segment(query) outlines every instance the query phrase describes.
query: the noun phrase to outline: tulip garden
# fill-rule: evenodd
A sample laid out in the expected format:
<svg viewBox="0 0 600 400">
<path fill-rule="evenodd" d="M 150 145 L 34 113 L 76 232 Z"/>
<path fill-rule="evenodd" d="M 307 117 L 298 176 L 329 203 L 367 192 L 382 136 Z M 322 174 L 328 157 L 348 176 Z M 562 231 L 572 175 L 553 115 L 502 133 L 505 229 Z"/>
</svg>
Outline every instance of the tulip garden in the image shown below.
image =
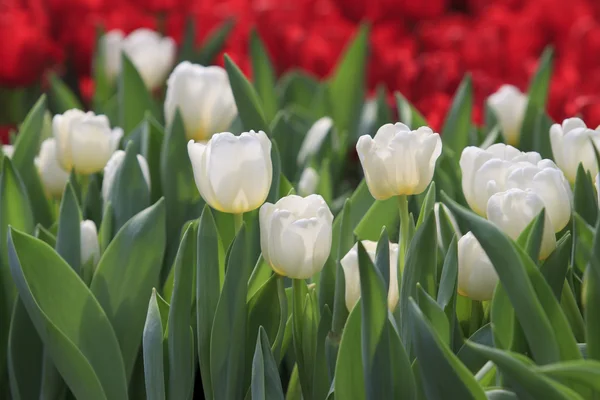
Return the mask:
<svg viewBox="0 0 600 400">
<path fill-rule="evenodd" d="M 368 96 L 367 67 L 370 55 L 370 26 L 360 25 L 327 78 L 319 80 L 301 70 L 279 75 L 263 37 L 254 31 L 247 42 L 252 75 L 245 74 L 234 57 L 225 54 L 223 66 L 205 65 L 206 47 L 215 55 L 220 51 L 218 39 L 198 49 L 189 37 L 181 44 L 151 29 L 100 32 L 93 59 L 94 95 L 90 102 L 83 101 L 70 84 L 56 74 L 0 151 L 0 398 L 19 400 L 215 399 L 357 400 L 406 399 L 600 399 L 600 132 L 578 113 L 554 121 L 547 108 L 556 56 L 550 46 L 540 53 L 526 91 L 505 83 L 484 100 L 481 123 L 474 123 L 475 91 L 472 75 L 464 76 L 439 127 L 430 123 L 402 92 L 381 87 Z"/>
</svg>

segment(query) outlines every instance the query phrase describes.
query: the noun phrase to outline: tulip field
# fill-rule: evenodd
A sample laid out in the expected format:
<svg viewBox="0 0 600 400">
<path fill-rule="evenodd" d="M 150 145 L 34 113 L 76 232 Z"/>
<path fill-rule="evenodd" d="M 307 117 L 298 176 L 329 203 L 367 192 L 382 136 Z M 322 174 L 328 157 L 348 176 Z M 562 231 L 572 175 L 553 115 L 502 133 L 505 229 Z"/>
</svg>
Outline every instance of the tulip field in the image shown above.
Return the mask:
<svg viewBox="0 0 600 400">
<path fill-rule="evenodd" d="M 320 80 L 298 69 L 279 76 L 261 35 L 254 32 L 248 42 L 252 75 L 246 75 L 233 58 L 225 54 L 224 66 L 203 65 L 202 49 L 185 39 L 183 46 L 151 29 L 100 33 L 92 67 L 95 87 L 92 102 L 84 103 L 69 83 L 56 75 L 0 152 L 0 399 L 89 400 L 208 400 L 557 399 L 600 399 L 600 132 L 577 115 L 554 121 L 546 106 L 555 59 L 552 47 L 541 52 L 526 92 L 506 83 L 484 101 L 483 123 L 474 123 L 474 81 L 469 74 L 461 80 L 440 129 L 430 124 L 402 92 L 381 87 L 369 97 L 367 82 L 371 29 L 365 24 L 356 31 L 328 78 Z"/>
</svg>

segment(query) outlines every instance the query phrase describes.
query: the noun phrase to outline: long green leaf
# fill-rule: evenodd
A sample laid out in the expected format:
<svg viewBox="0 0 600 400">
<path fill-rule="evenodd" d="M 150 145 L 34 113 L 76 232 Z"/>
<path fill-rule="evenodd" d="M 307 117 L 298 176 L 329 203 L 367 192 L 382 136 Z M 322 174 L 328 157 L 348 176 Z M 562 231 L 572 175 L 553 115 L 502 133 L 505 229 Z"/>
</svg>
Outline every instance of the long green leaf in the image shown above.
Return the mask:
<svg viewBox="0 0 600 400">
<path fill-rule="evenodd" d="M 276 361 L 271 352 L 268 338 L 264 329 L 260 327 L 257 337 L 252 366 L 252 380 L 251 391 L 253 400 L 283 400 L 284 397 Z"/>
<path fill-rule="evenodd" d="M 469 145 L 469 134 L 471 126 L 471 117 L 473 102 L 473 94 L 472 81 L 470 75 L 466 75 L 457 90 L 450 109 L 446 117 L 442 130 L 442 139 L 444 146 L 447 146 L 456 153 L 460 153 L 463 149 Z"/>
<path fill-rule="evenodd" d="M 148 308 L 143 334 L 143 351 L 145 382 L 145 387 L 148 400 L 165 400 L 165 395 L 164 357 L 163 352 L 164 329 L 160 310 L 155 289 L 153 289 Z"/>
<path fill-rule="evenodd" d="M 208 35 L 208 36 L 202 44 L 200 49 L 197 54 L 193 56 L 193 61 L 201 65 L 209 65 L 213 63 L 216 57 L 222 50 L 229 36 L 235 25 L 235 21 L 232 19 L 227 19 L 216 29 Z"/>
<path fill-rule="evenodd" d="M 61 203 L 58 224 L 58 230 L 56 238 L 56 252 L 73 268 L 75 272 L 81 275 L 81 252 L 80 233 L 81 213 L 75 193 L 71 184 L 67 182 L 63 195 Z"/>
<path fill-rule="evenodd" d="M 574 202 L 573 207 L 574 211 L 582 217 L 589 225 L 593 226 L 595 225 L 598 213 L 598 209 L 597 198 L 591 176 L 587 173 L 582 164 L 579 164 L 577 171 L 574 189 Z"/>
<path fill-rule="evenodd" d="M 61 114 L 70 109 L 83 109 L 81 103 L 75 94 L 71 90 L 59 77 L 54 74 L 50 75 L 50 89 L 49 98 L 52 110 L 57 114 Z"/>
<path fill-rule="evenodd" d="M 572 385 L 576 383 L 593 391 L 594 396 L 600 395 L 600 363 L 595 360 L 578 360 L 576 361 L 570 361 L 547 365 L 538 368 L 537 370 L 545 375 L 562 383 L 568 386 Z M 581 395 L 590 395 L 589 391 Z"/>
<path fill-rule="evenodd" d="M 122 52 L 121 57 L 121 72 L 119 78 L 117 91 L 119 107 L 119 125 L 124 131 L 126 137 L 133 131 L 140 122 L 144 119 L 146 112 L 151 112 L 153 115 L 158 116 L 157 107 L 150 93 L 146 87 L 139 73 L 132 62 L 126 54 Z"/>
<path fill-rule="evenodd" d="M 342 335 L 336 364 L 334 385 L 335 397 L 341 399 L 348 399 L 359 400 L 366 399 L 366 395 L 361 344 L 362 306 L 359 303 L 354 307 L 349 316 Z"/>
<path fill-rule="evenodd" d="M 250 37 L 250 51 L 252 63 L 254 86 L 261 100 L 266 121 L 270 122 L 273 120 L 278 109 L 277 98 L 275 91 L 275 85 L 276 81 L 274 69 L 266 49 L 256 30 L 252 30 Z"/>
</svg>

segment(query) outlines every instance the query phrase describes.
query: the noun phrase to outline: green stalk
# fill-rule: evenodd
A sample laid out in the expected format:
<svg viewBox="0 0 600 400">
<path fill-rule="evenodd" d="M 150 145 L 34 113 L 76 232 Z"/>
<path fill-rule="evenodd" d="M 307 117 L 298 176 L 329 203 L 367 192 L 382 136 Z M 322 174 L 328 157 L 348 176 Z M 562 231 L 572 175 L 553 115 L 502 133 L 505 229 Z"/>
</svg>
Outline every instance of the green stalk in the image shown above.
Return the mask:
<svg viewBox="0 0 600 400">
<path fill-rule="evenodd" d="M 233 214 L 234 218 L 234 223 L 235 231 L 236 235 L 237 233 L 240 229 L 243 223 L 243 213 L 238 213 L 240 214 Z"/>
</svg>

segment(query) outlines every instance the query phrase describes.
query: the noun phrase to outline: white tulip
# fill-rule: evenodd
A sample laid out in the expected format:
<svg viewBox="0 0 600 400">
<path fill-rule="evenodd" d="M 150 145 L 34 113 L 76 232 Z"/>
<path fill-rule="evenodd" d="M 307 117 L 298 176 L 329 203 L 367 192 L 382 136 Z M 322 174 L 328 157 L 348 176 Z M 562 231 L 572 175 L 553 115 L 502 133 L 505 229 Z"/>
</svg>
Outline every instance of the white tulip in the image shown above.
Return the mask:
<svg viewBox="0 0 600 400">
<path fill-rule="evenodd" d="M 60 197 L 69 178 L 69 173 L 62 169 L 58 160 L 57 155 L 56 141 L 54 138 L 50 138 L 43 141 L 41 145 L 40 152 L 34 161 L 36 166 L 42 183 L 47 193 L 53 197 Z"/>
<path fill-rule="evenodd" d="M 359 266 L 358 255 L 358 246 L 356 243 L 352 248 L 340 261 L 344 271 L 345 283 L 345 300 L 348 311 L 351 311 L 358 301 L 361 295 Z M 389 263 L 390 261 L 389 271 L 388 308 L 391 312 L 395 309 L 399 299 L 398 278 L 398 244 L 389 243 Z M 371 261 L 375 261 L 377 242 L 364 240 L 360 243 L 362 243 Z"/>
<path fill-rule="evenodd" d="M 318 153 L 333 125 L 333 120 L 329 117 L 322 117 L 315 122 L 308 131 L 300 148 L 297 159 L 297 163 L 300 167 L 312 156 Z"/>
<path fill-rule="evenodd" d="M 259 216 L 261 249 L 263 258 L 277 274 L 295 279 L 305 279 L 309 278 L 322 269 L 330 253 L 331 248 L 333 215 L 323 198 L 318 195 L 311 195 L 304 198 L 296 195 L 291 195 L 283 198 L 274 204 L 266 203 L 260 208 Z"/>
<path fill-rule="evenodd" d="M 188 144 L 188 153 L 192 164 L 195 181 L 199 191 L 204 200 L 213 208 L 223 212 L 238 214 L 253 210 L 261 206 L 266 199 L 270 189 L 272 178 L 271 143 L 269 139 L 263 131 L 256 132 L 250 131 L 237 136 L 227 132 L 214 135 L 207 144 L 201 143 L 195 143 L 192 139 Z"/>
<path fill-rule="evenodd" d="M 91 261 L 94 267 L 98 262 L 100 257 L 100 251 L 97 230 L 95 223 L 90 220 L 85 220 L 80 223 L 80 229 L 81 263 L 85 264 Z"/>
<path fill-rule="evenodd" d="M 105 202 L 108 200 L 113 186 L 116 175 L 124 160 L 126 155 L 125 151 L 121 150 L 116 150 L 113 154 L 104 168 L 104 173 L 102 185 L 102 196 Z M 149 190 L 151 185 L 149 167 L 147 161 L 141 154 L 137 154 L 137 159 L 141 170 Z"/>
<path fill-rule="evenodd" d="M 540 212 L 545 206 L 541 197 L 536 194 L 533 190 L 510 189 L 506 191 L 494 194 L 489 200 L 487 208 L 488 219 L 496 225 L 513 240 L 516 240 L 523 231 Z M 556 247 L 556 243 L 555 230 L 549 217 L 548 211 L 546 209 L 542 240 L 539 259 L 546 259 Z"/>
<path fill-rule="evenodd" d="M 85 113 L 76 109 L 71 109 L 60 115 L 55 115 L 53 119 L 53 134 L 56 141 L 58 158 L 63 169 L 69 171 L 74 168 L 78 173 L 91 174 L 102 170 L 113 153 L 117 148 L 124 132 L 120 127 L 111 130 L 108 118 L 104 115 L 96 115 L 92 112 Z"/>
<path fill-rule="evenodd" d="M 571 183 L 575 182 L 578 167 L 581 162 L 584 168 L 594 177 L 598 172 L 597 163 L 592 143 L 600 150 L 600 131 L 587 128 L 585 123 L 580 118 L 571 118 L 563 120 L 562 125 L 557 124 L 553 124 L 550 129 L 550 140 L 555 162 L 563 171 L 568 179 Z"/>
<path fill-rule="evenodd" d="M 318 173 L 313 167 L 308 167 L 303 170 L 298 185 L 298 194 L 302 196 L 307 196 L 316 192 L 320 178 Z"/>
<path fill-rule="evenodd" d="M 12 145 L 2 145 L 2 153 L 7 157 L 10 159 L 11 159 L 14 153 L 14 146 Z"/>
<path fill-rule="evenodd" d="M 125 36 L 118 30 L 109 31 L 101 40 L 101 48 L 105 57 L 105 70 L 109 79 L 113 82 L 121 71 L 121 53 L 125 53 L 134 65 L 148 89 L 152 90 L 161 86 L 164 82 L 175 61 L 176 45 L 175 41 L 169 37 L 163 37 L 155 31 L 145 28 L 140 28 Z"/>
<path fill-rule="evenodd" d="M 487 98 L 487 105 L 493 110 L 495 114 L 505 140 L 508 144 L 515 145 L 519 144 L 520 134 L 528 102 L 527 96 L 520 91 L 517 87 L 510 85 L 502 85 L 499 90 Z"/>
<path fill-rule="evenodd" d="M 458 250 L 458 293 L 463 296 L 479 301 L 487 301 L 492 299 L 494 291 L 499 279 L 497 274 L 490 260 L 480 244 L 472 233 L 473 232 L 469 232 L 460 238 L 457 244 Z"/>
<path fill-rule="evenodd" d="M 545 159 L 537 163 L 537 165 L 521 162 L 512 166 L 506 181 L 506 188 L 516 188 L 524 190 L 531 189 L 542 199 L 547 215 L 552 223 L 555 233 L 561 231 L 568 223 L 571 217 L 573 194 L 570 186 L 562 171 L 555 165 L 553 161 Z"/>
<path fill-rule="evenodd" d="M 432 179 L 437 158 L 441 155 L 442 143 L 439 135 L 426 126 L 413 131 L 404 124 L 397 123 L 383 125 L 377 132 L 374 138 L 364 135 L 359 138 L 356 148 L 362 165 L 368 187 L 373 197 L 379 200 L 384 200 L 393 196 L 419 194 L 425 190 Z"/>
<path fill-rule="evenodd" d="M 166 120 L 168 125 L 172 124 L 178 107 L 185 126 L 187 138 L 197 141 L 208 141 L 213 134 L 225 131 L 229 129 L 237 113 L 236 105 L 230 85 L 227 73 L 223 68 L 216 66 L 205 67 L 184 61 L 176 67 L 168 78 L 166 96 L 164 106 Z"/>
<path fill-rule="evenodd" d="M 434 204 L 434 216 L 436 221 L 437 233 L 437 238 L 438 244 L 442 249 L 450 245 L 450 243 L 444 243 L 442 234 L 441 229 L 440 208 L 442 208 L 447 216 L 452 228 L 457 236 L 461 236 L 460 230 L 457 222 L 453 214 L 445 204 L 438 202 Z"/>
<path fill-rule="evenodd" d="M 536 166 L 541 160 L 541 156 L 535 152 L 522 152 L 512 146 L 503 144 L 495 144 L 484 150 L 477 147 L 467 146 L 463 151 L 459 162 L 462 173 L 462 187 L 465 198 L 473 211 L 482 216 L 486 216 L 486 209 L 489 198 L 494 194 L 505 190 L 507 177 L 516 162 L 526 162 Z"/>
</svg>

